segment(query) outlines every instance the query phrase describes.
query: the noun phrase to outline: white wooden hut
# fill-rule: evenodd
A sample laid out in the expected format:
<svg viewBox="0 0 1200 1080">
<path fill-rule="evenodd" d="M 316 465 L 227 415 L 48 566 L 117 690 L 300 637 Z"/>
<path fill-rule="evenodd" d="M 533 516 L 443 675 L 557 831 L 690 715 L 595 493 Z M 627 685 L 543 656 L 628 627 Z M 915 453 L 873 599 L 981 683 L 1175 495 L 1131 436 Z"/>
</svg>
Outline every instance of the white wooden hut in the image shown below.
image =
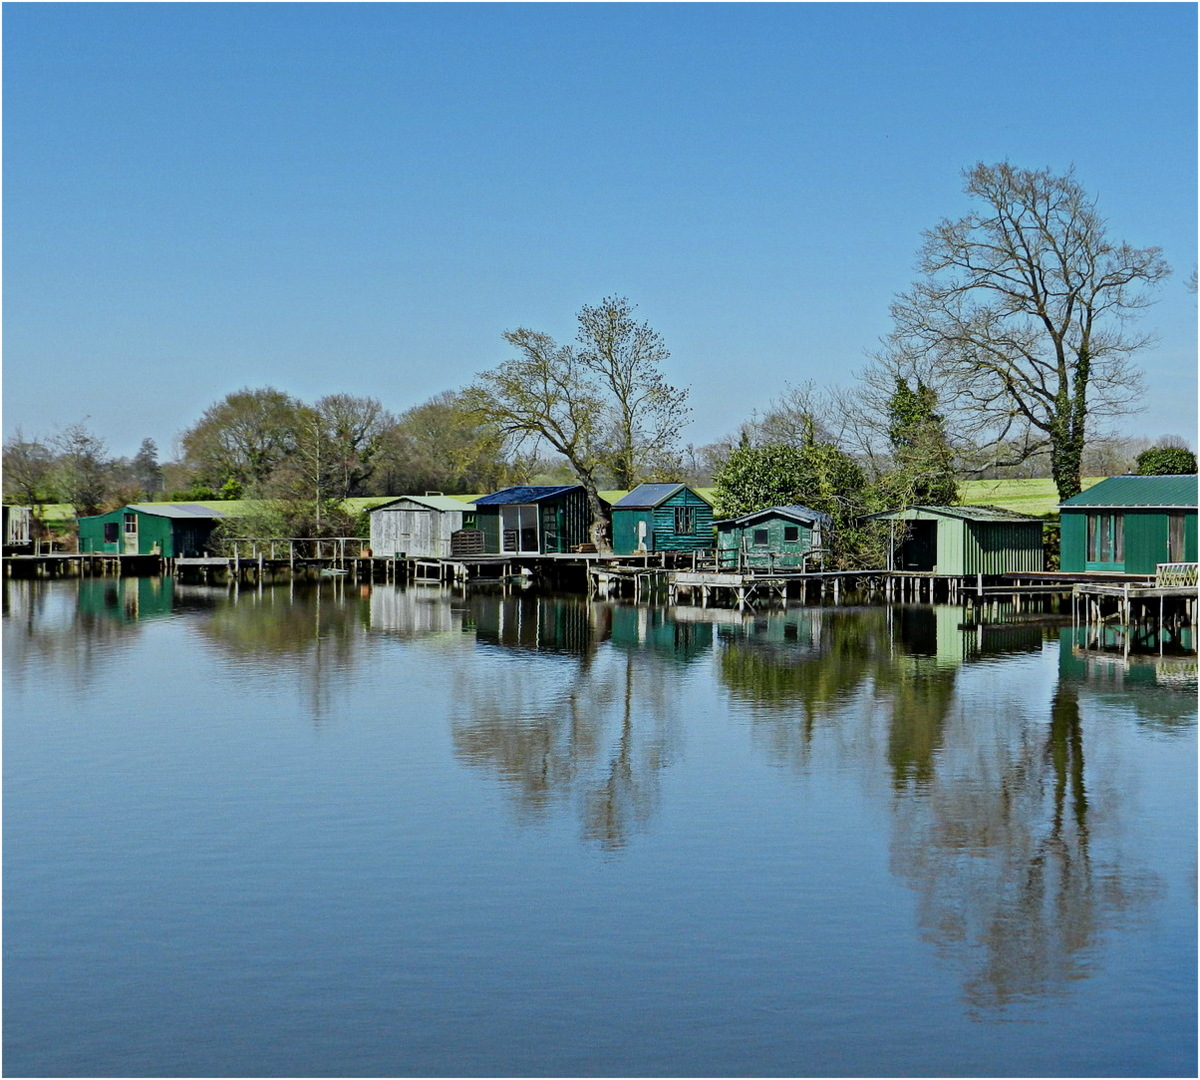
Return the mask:
<svg viewBox="0 0 1200 1080">
<path fill-rule="evenodd" d="M 449 558 L 451 554 L 451 534 L 464 527 L 464 514 L 474 517 L 474 506 L 461 500 L 441 495 L 409 495 L 370 509 L 370 547 L 375 556 L 403 556 L 419 558 Z"/>
</svg>

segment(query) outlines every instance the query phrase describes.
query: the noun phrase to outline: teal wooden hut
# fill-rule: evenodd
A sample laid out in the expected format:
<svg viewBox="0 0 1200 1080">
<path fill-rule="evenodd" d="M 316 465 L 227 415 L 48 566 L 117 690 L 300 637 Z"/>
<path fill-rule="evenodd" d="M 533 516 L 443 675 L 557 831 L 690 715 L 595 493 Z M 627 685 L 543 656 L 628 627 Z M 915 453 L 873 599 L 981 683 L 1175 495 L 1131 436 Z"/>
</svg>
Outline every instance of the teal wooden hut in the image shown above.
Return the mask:
<svg viewBox="0 0 1200 1080">
<path fill-rule="evenodd" d="M 227 516 L 220 511 L 196 504 L 151 503 L 147 504 L 131 504 L 105 514 L 80 517 L 78 521 L 79 551 L 85 553 L 140 555 L 158 554 L 166 558 L 198 555 L 208 548 L 211 535 L 218 522 Z"/>
<path fill-rule="evenodd" d="M 510 487 L 475 500 L 475 527 L 483 534 L 483 552 L 497 554 L 545 554 L 568 553 L 580 545 L 590 542 L 591 517 L 585 490 L 582 485 L 561 486 L 528 486 Z"/>
<path fill-rule="evenodd" d="M 930 573 L 941 576 L 968 576 L 1039 572 L 1046 569 L 1042 519 L 990 506 L 912 506 L 904 509 L 870 515 L 866 520 L 893 521 L 895 528 L 889 570 Z"/>
<path fill-rule="evenodd" d="M 612 546 L 615 554 L 636 554 L 661 551 L 690 551 L 711 550 L 714 546 L 714 519 L 711 505 L 693 489 L 682 483 L 646 484 L 636 488 L 612 505 Z"/>
<path fill-rule="evenodd" d="M 1109 477 L 1059 505 L 1061 525 L 1061 569 L 1065 572 L 1152 575 L 1161 563 L 1193 563 L 1197 561 L 1197 521 L 1198 483 L 1196 475 L 1130 476 Z"/>
<path fill-rule="evenodd" d="M 824 548 L 833 521 L 828 515 L 799 505 L 770 507 L 741 517 L 716 522 L 718 570 L 804 570 Z"/>
</svg>

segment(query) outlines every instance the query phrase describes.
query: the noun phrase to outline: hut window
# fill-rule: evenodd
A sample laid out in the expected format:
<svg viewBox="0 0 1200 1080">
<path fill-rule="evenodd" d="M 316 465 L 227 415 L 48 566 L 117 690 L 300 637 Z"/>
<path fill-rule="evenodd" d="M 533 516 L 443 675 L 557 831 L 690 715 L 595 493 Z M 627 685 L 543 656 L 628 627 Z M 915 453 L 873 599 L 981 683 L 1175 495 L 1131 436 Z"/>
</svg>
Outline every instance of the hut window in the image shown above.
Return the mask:
<svg viewBox="0 0 1200 1080">
<path fill-rule="evenodd" d="M 1183 512 L 1173 511 L 1168 513 L 1168 562 L 1180 562 L 1184 560 L 1184 550 L 1185 520 Z"/>
<path fill-rule="evenodd" d="M 800 531 L 798 526 L 784 526 L 784 543 L 798 543 L 800 538 Z"/>
<path fill-rule="evenodd" d="M 1104 513 L 1088 515 L 1088 561 L 1099 563 L 1124 563 L 1123 514 Z"/>
<path fill-rule="evenodd" d="M 125 533 L 137 533 L 137 521 L 136 514 L 132 513 L 124 513 L 124 529 Z"/>
<path fill-rule="evenodd" d="M 106 522 L 104 525 L 104 543 L 116 543 L 118 540 L 118 522 Z"/>
<path fill-rule="evenodd" d="M 765 547 L 769 546 L 769 529 L 757 529 L 753 531 L 753 545 L 757 547 Z"/>
<path fill-rule="evenodd" d="M 681 535 L 689 535 L 695 533 L 695 516 L 694 507 L 676 507 L 674 511 L 675 521 L 675 533 Z"/>
</svg>

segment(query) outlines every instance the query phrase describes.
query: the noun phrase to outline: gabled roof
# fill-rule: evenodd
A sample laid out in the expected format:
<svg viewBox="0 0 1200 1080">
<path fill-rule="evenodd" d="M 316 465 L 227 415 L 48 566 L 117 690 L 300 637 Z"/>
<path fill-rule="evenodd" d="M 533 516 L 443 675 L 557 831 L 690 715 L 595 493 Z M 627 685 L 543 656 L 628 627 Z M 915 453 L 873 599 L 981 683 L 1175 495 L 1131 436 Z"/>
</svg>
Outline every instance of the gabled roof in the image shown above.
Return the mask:
<svg viewBox="0 0 1200 1080">
<path fill-rule="evenodd" d="M 714 523 L 718 526 L 727 525 L 744 526 L 766 517 L 781 517 L 808 525 L 819 523 L 827 525 L 832 523 L 831 516 L 800 505 L 788 505 L 768 508 L 748 514 L 736 519 L 728 519 Z"/>
<path fill-rule="evenodd" d="M 566 485 L 562 486 L 521 486 L 508 488 L 480 497 L 474 501 L 477 506 L 489 505 L 524 504 L 537 502 L 576 490 L 583 490 L 582 485 Z"/>
<path fill-rule="evenodd" d="M 643 483 L 612 505 L 612 510 L 625 509 L 650 509 L 656 507 L 686 487 L 683 483 Z"/>
<path fill-rule="evenodd" d="M 129 504 L 126 509 L 149 515 L 172 519 L 189 520 L 224 518 L 230 516 L 220 510 L 192 503 L 151 503 L 147 504 Z"/>
<path fill-rule="evenodd" d="M 1060 508 L 1198 508 L 1198 479 L 1195 475 L 1135 476 L 1127 475 L 1107 478 L 1060 504 Z"/>
<path fill-rule="evenodd" d="M 447 512 L 461 512 L 470 510 L 471 504 L 463 500 L 452 497 L 440 495 L 405 495 L 370 508 L 367 512 L 372 513 L 376 511 L 393 507 L 402 502 L 414 503 L 431 510 Z"/>
<path fill-rule="evenodd" d="M 867 515 L 863 520 L 916 520 L 932 518 L 948 518 L 976 522 L 1041 522 L 1040 518 L 992 506 L 939 506 L 915 505 L 906 508 Z"/>
</svg>

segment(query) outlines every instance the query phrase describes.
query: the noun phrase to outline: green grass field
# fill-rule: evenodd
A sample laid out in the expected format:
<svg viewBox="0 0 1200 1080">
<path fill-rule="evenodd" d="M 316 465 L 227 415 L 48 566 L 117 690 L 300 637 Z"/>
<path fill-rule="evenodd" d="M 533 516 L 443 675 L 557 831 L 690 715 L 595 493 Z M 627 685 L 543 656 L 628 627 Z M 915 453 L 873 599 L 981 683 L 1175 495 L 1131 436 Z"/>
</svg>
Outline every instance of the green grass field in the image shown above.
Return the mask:
<svg viewBox="0 0 1200 1080">
<path fill-rule="evenodd" d="M 965 505 L 990 505 L 1021 513 L 1042 516 L 1053 513 L 1058 505 L 1058 498 L 1053 481 L 1047 479 L 961 481 L 959 485 L 960 502 Z M 252 500 L 200 501 L 196 504 L 213 508 L 234 516 L 250 508 Z M 68 504 L 49 504 L 43 508 L 43 520 L 49 523 L 66 522 L 73 518 L 73 508 Z M 346 501 L 350 509 L 355 513 L 389 501 L 400 496 L 357 497 Z M 613 503 L 626 493 L 624 491 L 600 491 L 601 497 Z M 712 501 L 714 488 L 698 488 L 698 493 Z M 1081 482 L 1085 490 L 1103 478 L 1086 478 Z M 479 495 L 461 495 L 456 497 L 467 503 Z"/>
<path fill-rule="evenodd" d="M 1016 512 L 1037 516 L 1043 516 L 1054 513 L 1059 503 L 1057 492 L 1052 479 L 1008 479 L 1000 480 L 959 481 L 959 502 L 964 505 L 989 505 Z M 1082 479 L 1082 486 L 1085 490 L 1100 481 L 1102 477 Z"/>
</svg>

